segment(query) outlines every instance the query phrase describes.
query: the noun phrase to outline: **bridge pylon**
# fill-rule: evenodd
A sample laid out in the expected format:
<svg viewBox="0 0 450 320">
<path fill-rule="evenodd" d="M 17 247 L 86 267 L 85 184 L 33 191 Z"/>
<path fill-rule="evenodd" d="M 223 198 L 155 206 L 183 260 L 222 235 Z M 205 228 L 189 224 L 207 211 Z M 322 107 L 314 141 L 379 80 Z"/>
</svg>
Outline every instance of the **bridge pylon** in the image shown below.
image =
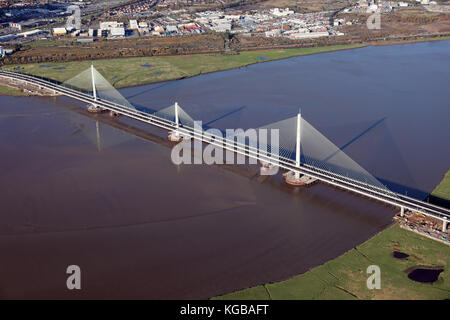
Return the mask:
<svg viewBox="0 0 450 320">
<path fill-rule="evenodd" d="M 85 92 L 89 92 L 93 98 L 88 108 L 88 112 L 98 113 L 108 111 L 104 108 L 99 106 L 99 104 L 104 105 L 104 103 L 114 103 L 131 110 L 136 111 L 136 108 L 115 88 L 97 71 L 92 63 L 91 66 L 74 77 L 67 80 L 62 85 L 73 90 L 79 90 Z M 112 114 L 112 116 L 116 116 L 119 114 Z"/>
<path fill-rule="evenodd" d="M 94 73 L 94 67 L 92 63 L 90 69 L 91 73 L 92 85 L 92 92 L 94 99 L 94 103 L 93 103 L 88 104 L 87 107 L 88 112 L 95 113 L 101 113 L 105 111 L 107 111 L 106 110 L 95 103 L 97 100 L 97 92 Z"/>
<path fill-rule="evenodd" d="M 92 86 L 92 90 L 95 102 L 97 100 L 97 96 L 95 84 L 94 67 L 92 63 L 91 66 L 91 72 Z"/>
<path fill-rule="evenodd" d="M 175 130 L 169 132 L 168 137 L 169 141 L 175 142 L 179 142 L 182 139 L 178 129 L 179 129 L 179 122 L 180 124 L 179 117 L 179 107 L 178 102 L 175 102 L 174 108 L 175 122 Z"/>
<path fill-rule="evenodd" d="M 297 117 L 297 121 L 296 140 L 296 167 L 299 168 L 300 168 L 301 162 L 300 164 L 301 158 L 301 110 L 300 108 Z M 298 179 L 300 178 L 300 174 L 299 172 L 295 172 L 295 178 Z"/>
<path fill-rule="evenodd" d="M 296 186 L 309 185 L 317 180 L 305 175 L 300 175 L 300 171 L 290 171 L 284 174 L 286 183 Z M 299 170 L 301 166 L 301 125 L 302 121 L 301 108 L 297 114 L 296 129 L 296 148 L 295 165 Z"/>
</svg>

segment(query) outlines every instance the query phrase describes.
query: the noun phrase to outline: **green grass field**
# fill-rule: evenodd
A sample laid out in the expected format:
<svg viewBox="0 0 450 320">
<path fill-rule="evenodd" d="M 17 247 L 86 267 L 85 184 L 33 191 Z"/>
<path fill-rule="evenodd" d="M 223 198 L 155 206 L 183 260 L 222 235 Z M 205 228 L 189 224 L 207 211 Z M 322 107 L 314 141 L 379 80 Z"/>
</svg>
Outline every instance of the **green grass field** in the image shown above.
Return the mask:
<svg viewBox="0 0 450 320">
<path fill-rule="evenodd" d="M 26 96 L 26 94 L 16 89 L 12 88 L 11 88 L 7 86 L 0 85 L 0 95 L 18 96 Z"/>
<path fill-rule="evenodd" d="M 58 46 L 64 43 L 60 42 L 62 41 L 55 42 L 57 41 L 45 40 L 41 40 L 39 41 L 35 41 L 27 43 L 25 46 L 32 47 L 47 47 Z"/>
<path fill-rule="evenodd" d="M 446 174 L 441 182 L 434 190 L 431 194 L 432 195 L 439 198 L 447 200 L 450 200 L 450 169 Z"/>
<path fill-rule="evenodd" d="M 284 281 L 250 288 L 215 298 L 228 300 L 235 299 L 371 299 L 448 299 L 450 295 L 450 272 L 447 268 L 450 264 L 450 247 L 441 243 L 421 236 L 413 232 L 402 229 L 397 225 L 393 225 L 358 247 L 349 251 L 343 255 L 305 273 Z M 445 270 L 440 274 L 440 279 L 432 284 L 420 283 L 409 279 L 404 271 L 416 265 L 443 266 Z M 368 265 L 379 265 L 381 272 L 381 289 L 367 290 L 366 280 L 369 276 L 366 272 Z M 410 255 L 406 260 L 396 259 L 390 255 L 395 249 Z"/>
<path fill-rule="evenodd" d="M 177 79 L 212 72 L 242 67 L 251 64 L 297 56 L 325 52 L 361 47 L 364 45 L 358 44 L 356 45 L 333 46 L 310 48 L 282 49 L 276 50 L 254 51 L 243 52 L 233 55 L 211 55 L 203 54 L 183 56 L 146 57 L 99 60 L 93 61 L 95 67 L 107 80 L 117 88 L 129 87 L 157 82 Z M 91 61 L 77 61 L 77 62 L 12 65 L 4 66 L 5 70 L 14 70 L 19 67 L 21 72 L 44 77 L 60 81 L 68 80 L 86 69 L 90 66 Z M 151 65 L 151 67 L 143 67 L 143 65 Z M 54 69 L 58 67 L 64 67 L 64 69 Z"/>
<path fill-rule="evenodd" d="M 241 299 L 245 300 L 262 299 L 448 299 L 450 295 L 450 247 L 446 245 L 401 228 L 395 224 L 354 249 L 347 252 L 339 257 L 300 275 L 295 276 L 285 281 L 257 286 L 214 298 L 226 300 Z M 405 270 L 416 265 L 435 266 L 443 266 L 444 270 L 436 283 L 430 284 L 416 282 L 408 278 Z M 365 273 L 369 265 L 378 265 L 381 270 L 381 290 L 367 290 L 366 282 L 369 275 Z M 442 181 L 432 194 L 443 199 L 450 199 L 450 169 Z M 396 259 L 391 255 L 394 249 L 410 255 L 406 260 Z"/>
</svg>

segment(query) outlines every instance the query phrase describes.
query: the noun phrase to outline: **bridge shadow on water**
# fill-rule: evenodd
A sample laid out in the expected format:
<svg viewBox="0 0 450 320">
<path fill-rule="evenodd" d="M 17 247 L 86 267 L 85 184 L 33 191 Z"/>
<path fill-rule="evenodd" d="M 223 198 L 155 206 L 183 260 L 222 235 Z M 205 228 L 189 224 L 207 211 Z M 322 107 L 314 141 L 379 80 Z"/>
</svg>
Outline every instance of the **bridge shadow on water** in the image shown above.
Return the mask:
<svg viewBox="0 0 450 320">
<path fill-rule="evenodd" d="M 340 214 L 358 219 L 367 223 L 368 218 L 370 223 L 375 223 L 377 217 L 367 217 L 363 215 L 357 215 L 356 212 L 349 212 L 347 205 L 340 203 L 340 197 L 336 194 L 332 193 L 329 199 L 330 194 L 324 191 L 328 188 L 324 183 L 316 192 L 313 186 L 311 190 L 305 189 L 300 193 L 301 189 L 293 188 L 285 183 L 281 175 L 281 170 L 276 176 L 261 176 L 259 173 L 259 165 L 250 165 L 214 164 L 213 166 L 223 170 L 228 171 L 251 180 L 255 180 L 258 183 L 263 183 L 275 188 L 285 193 L 296 195 L 302 194 L 310 203 L 323 208 L 329 206 L 330 201 L 337 200 L 333 205 L 335 210 L 339 211 Z M 70 112 L 73 112 L 85 118 L 97 121 L 134 136 L 139 137 L 145 140 L 167 148 L 173 148 L 174 143 L 169 141 L 166 136 L 162 136 L 154 132 L 150 132 L 143 128 L 138 127 L 131 124 L 120 121 L 120 119 L 115 119 L 105 116 L 87 113 L 82 109 L 76 106 L 72 106 L 66 105 Z"/>
<path fill-rule="evenodd" d="M 374 176 L 377 180 L 389 190 L 409 197 L 430 202 L 450 209 L 450 201 L 433 196 L 432 196 L 427 192 L 408 185 L 399 183 L 379 177 Z M 387 117 L 383 117 L 375 122 L 365 129 L 360 132 L 339 148 L 332 154 L 323 160 L 309 159 L 309 162 L 314 161 L 324 164 L 335 169 L 331 171 L 342 172 L 346 171 L 352 174 L 351 170 L 338 167 L 327 162 L 337 154 L 350 146 L 378 127 L 386 121 Z M 211 128 L 211 124 L 228 117 L 245 109 L 247 106 L 240 106 L 202 125 L 204 130 Z M 148 113 L 153 113 L 157 110 L 139 105 L 134 106 L 139 110 Z M 354 177 L 361 174 L 357 172 L 353 172 Z M 304 155 L 302 155 L 302 161 L 306 162 Z M 363 181 L 364 177 L 361 178 Z"/>
<path fill-rule="evenodd" d="M 428 202 L 445 208 L 450 209 L 450 200 L 439 198 L 441 197 L 432 196 L 434 195 L 429 195 L 427 199 Z"/>
<path fill-rule="evenodd" d="M 450 201 L 431 195 L 427 192 L 416 188 L 412 186 L 395 182 L 388 179 L 383 178 L 375 176 L 378 181 L 388 189 L 399 194 L 427 202 L 450 209 Z M 383 117 L 375 122 L 365 129 L 363 130 L 341 146 L 341 147 L 329 156 L 323 160 L 318 162 L 326 162 L 331 159 L 341 151 L 343 151 L 365 136 L 376 128 L 386 124 L 387 117 Z M 407 165 L 403 163 L 403 167 Z"/>
<path fill-rule="evenodd" d="M 157 90 L 161 88 L 167 86 L 172 85 L 177 82 L 172 80 L 170 81 L 164 82 L 157 85 L 154 85 L 149 88 L 146 88 L 146 89 L 135 93 L 129 96 L 124 97 L 128 100 L 128 99 L 132 99 L 145 94 L 152 91 Z M 145 85 L 144 88 L 146 87 Z M 179 80 L 181 80 L 180 78 Z"/>
<path fill-rule="evenodd" d="M 417 199 L 422 200 L 426 199 L 428 197 L 429 193 L 419 189 L 395 182 L 391 181 L 387 179 L 376 177 L 377 179 L 391 191 L 413 198 Z"/>
<path fill-rule="evenodd" d="M 141 112 L 143 112 L 149 114 L 153 114 L 158 111 L 158 110 L 148 107 L 137 104 L 132 104 L 136 109 L 137 110 Z"/>
<path fill-rule="evenodd" d="M 415 199 L 424 200 L 429 202 L 446 208 L 450 208 L 450 201 L 448 200 L 433 196 L 422 190 L 385 179 L 379 177 L 375 177 L 385 186 L 390 190 L 397 193 L 402 194 Z M 163 145 L 168 146 L 172 145 L 166 141 L 167 140 L 154 135 L 150 134 L 144 130 L 115 121 L 112 121 L 108 119 L 102 119 L 101 121 L 132 134 Z M 322 161 L 326 162 L 334 156 L 359 140 L 377 127 L 384 123 L 387 117 L 383 117 L 356 135 L 347 142 L 345 143 L 335 152 Z M 245 109 L 247 106 L 240 106 L 204 124 L 204 129 L 212 128 L 210 125 L 220 120 L 224 119 Z M 148 92 L 171 84 L 174 82 L 166 82 L 159 85 L 142 91 L 127 97 L 129 99 Z M 158 111 L 157 109 L 137 104 L 132 104 L 137 110 L 145 113 L 152 114 Z M 83 93 L 92 94 L 89 91 L 73 87 L 62 82 L 53 80 L 45 77 L 40 77 L 40 78 L 56 84 L 75 89 Z"/>
<path fill-rule="evenodd" d="M 381 178 L 376 178 L 390 190 L 397 193 L 416 199 L 420 200 L 439 206 L 450 209 L 450 201 L 445 199 L 440 198 L 432 195 L 425 191 L 412 187 L 404 185 L 385 179 Z"/>
<path fill-rule="evenodd" d="M 228 117 L 245 109 L 247 107 L 244 105 L 232 110 L 227 113 L 223 114 L 223 115 L 204 124 L 204 126 L 209 127 L 213 123 Z"/>
<path fill-rule="evenodd" d="M 122 122 L 119 120 L 88 113 L 78 107 L 70 107 L 70 112 L 74 112 L 84 117 L 99 121 L 124 132 L 168 148 L 172 148 L 173 144 L 165 136 L 161 136 L 130 124 Z M 431 196 L 427 192 L 408 186 L 394 182 L 389 180 L 376 177 L 378 180 L 390 190 L 400 194 L 406 195 L 412 198 L 428 201 L 428 202 L 448 208 L 450 208 L 450 201 Z M 268 177 L 260 176 L 259 171 L 246 165 L 245 166 L 237 165 L 228 165 L 215 165 L 225 170 L 231 171 L 239 175 L 252 179 L 262 180 L 266 181 Z M 277 181 L 276 185 L 282 189 L 290 192 L 291 188 L 283 187 L 284 183 L 279 179 L 269 177 L 272 182 Z M 141 106 L 135 106 L 137 107 L 145 112 L 153 113 L 155 110 Z"/>
<path fill-rule="evenodd" d="M 378 126 L 384 122 L 387 118 L 388 117 L 383 117 L 357 135 L 351 139 L 346 143 L 339 148 L 339 150 L 338 150 L 326 158 L 324 161 L 326 161 L 329 159 L 330 159 L 340 151 L 342 151 L 354 143 L 373 130 Z"/>
</svg>

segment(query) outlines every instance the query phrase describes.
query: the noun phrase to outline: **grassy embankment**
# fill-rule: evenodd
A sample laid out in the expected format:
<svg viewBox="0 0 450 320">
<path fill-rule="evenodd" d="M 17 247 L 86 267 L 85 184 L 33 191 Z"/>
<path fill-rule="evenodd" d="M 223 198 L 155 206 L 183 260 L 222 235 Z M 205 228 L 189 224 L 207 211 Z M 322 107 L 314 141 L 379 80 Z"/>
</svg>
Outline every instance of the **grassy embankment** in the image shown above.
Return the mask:
<svg viewBox="0 0 450 320">
<path fill-rule="evenodd" d="M 243 67 L 251 64 L 303 55 L 347 49 L 362 47 L 362 44 L 289 49 L 280 49 L 242 52 L 235 55 L 211 55 L 203 54 L 183 56 L 166 56 L 95 60 L 94 65 L 99 72 L 112 84 L 117 88 L 121 88 L 189 77 L 206 73 Z M 14 70 L 20 67 L 21 72 L 45 77 L 59 81 L 65 81 L 75 76 L 90 66 L 91 61 L 80 61 L 82 62 L 49 63 L 14 65 L 3 66 L 7 70 Z"/>
<path fill-rule="evenodd" d="M 365 44 L 356 44 L 303 48 L 261 50 L 253 51 L 244 51 L 234 55 L 204 54 L 187 55 L 121 58 L 97 60 L 93 61 L 95 66 L 109 82 L 117 88 L 121 88 L 172 80 L 213 72 L 238 68 L 252 64 L 311 54 L 363 47 L 369 45 L 380 45 L 439 40 L 446 40 L 450 37 L 430 37 L 412 41 L 373 42 Z M 9 70 L 15 70 L 19 67 L 21 72 L 44 77 L 60 81 L 65 81 L 75 76 L 89 67 L 92 61 L 73 61 L 60 63 L 44 63 L 13 65 L 7 65 L 2 68 Z M 27 45 L 39 47 L 49 47 L 61 44 L 50 41 L 39 41 Z"/>
<path fill-rule="evenodd" d="M 281 282 L 267 284 L 250 288 L 215 298 L 216 299 L 319 299 L 445 299 L 450 297 L 450 272 L 448 268 L 450 264 L 450 247 L 401 228 L 397 224 L 383 231 L 371 239 L 341 256 L 305 273 Z M 404 271 L 416 265 L 443 266 L 445 270 L 440 274 L 440 279 L 432 284 L 420 283 L 409 279 Z M 369 265 L 379 265 L 381 272 L 381 290 L 368 290 L 366 284 L 369 275 L 365 272 Z M 395 249 L 410 255 L 407 259 L 401 260 L 390 256 Z"/>
<path fill-rule="evenodd" d="M 450 169 L 446 174 L 441 182 L 434 190 L 431 195 L 445 200 L 450 200 Z"/>
<path fill-rule="evenodd" d="M 13 88 L 6 86 L 0 85 L 0 95 L 18 96 L 26 96 L 26 94 L 14 88 Z"/>
<path fill-rule="evenodd" d="M 426 238 L 407 230 L 402 229 L 397 225 L 393 225 L 359 246 L 351 250 L 339 257 L 313 269 L 308 272 L 278 283 L 271 283 L 246 289 L 215 298 L 228 300 L 235 299 L 391 299 L 448 299 L 450 295 L 450 247 L 439 242 Z M 443 266 L 444 270 L 440 275 L 440 279 L 434 284 L 421 283 L 410 280 L 404 270 L 417 265 L 436 266 Z M 369 276 L 366 272 L 367 267 L 374 264 L 379 266 L 381 270 L 381 290 L 367 290 L 366 281 Z M 442 181 L 432 194 L 437 197 L 450 200 L 450 169 Z M 391 256 L 394 249 L 410 255 L 406 260 L 397 259 Z"/>
</svg>

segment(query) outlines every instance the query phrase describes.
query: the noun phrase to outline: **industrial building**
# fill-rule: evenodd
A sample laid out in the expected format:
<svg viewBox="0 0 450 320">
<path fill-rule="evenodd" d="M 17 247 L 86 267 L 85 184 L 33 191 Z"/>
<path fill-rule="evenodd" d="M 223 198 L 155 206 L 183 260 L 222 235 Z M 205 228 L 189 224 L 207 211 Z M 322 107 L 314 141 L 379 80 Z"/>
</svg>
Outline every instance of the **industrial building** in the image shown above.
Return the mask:
<svg viewBox="0 0 450 320">
<path fill-rule="evenodd" d="M 110 31 L 110 36 L 113 37 L 124 37 L 125 35 L 125 31 L 124 27 L 117 27 L 115 28 L 111 28 Z"/>
<path fill-rule="evenodd" d="M 66 35 L 67 33 L 67 32 L 66 28 L 53 28 L 52 31 L 53 35 L 57 36 Z"/>
</svg>

